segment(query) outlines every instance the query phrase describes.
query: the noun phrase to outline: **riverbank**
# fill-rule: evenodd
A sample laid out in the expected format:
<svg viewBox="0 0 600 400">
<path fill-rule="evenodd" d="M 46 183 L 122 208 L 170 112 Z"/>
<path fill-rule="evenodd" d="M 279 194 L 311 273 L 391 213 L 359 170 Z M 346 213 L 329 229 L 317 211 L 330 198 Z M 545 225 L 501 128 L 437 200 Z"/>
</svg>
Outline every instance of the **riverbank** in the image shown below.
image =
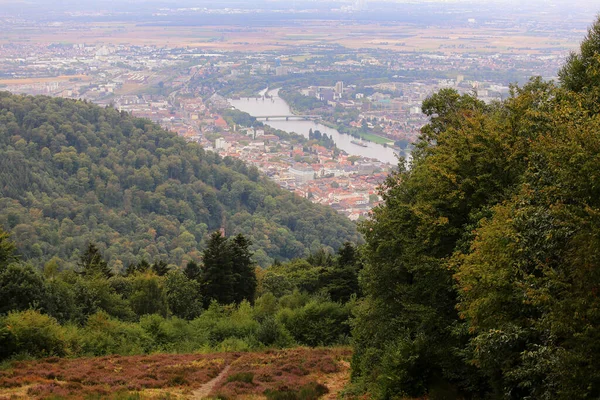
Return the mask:
<svg viewBox="0 0 600 400">
<path fill-rule="evenodd" d="M 358 135 L 360 139 L 364 140 L 378 144 L 387 146 L 394 147 L 394 141 L 388 138 L 371 133 L 367 133 L 358 131 L 353 131 L 352 133 L 344 132 L 342 128 L 338 125 L 325 120 L 320 120 L 319 123 L 329 127 L 337 130 L 342 134 L 348 135 L 357 138 L 354 134 Z"/>
<path fill-rule="evenodd" d="M 370 159 L 375 159 L 393 166 L 397 165 L 397 152 L 390 146 L 394 143 L 388 142 L 382 142 L 381 139 L 377 139 L 379 143 L 372 141 L 364 142 L 367 146 L 365 147 L 351 142 L 357 139 L 350 135 L 341 133 L 336 129 L 320 122 L 311 121 L 271 119 L 268 121 L 261 121 L 267 126 L 287 132 L 300 134 L 308 139 L 310 131 L 318 131 L 331 137 L 335 143 L 336 147 L 350 155 L 355 155 Z M 277 116 L 292 116 L 296 115 L 290 106 L 285 100 L 278 96 L 279 89 L 269 89 L 268 93 L 262 90 L 261 95 L 269 95 L 268 99 L 254 98 L 250 99 L 244 98 L 237 100 L 230 99 L 229 103 L 239 110 L 247 113 L 254 117 Z"/>
</svg>

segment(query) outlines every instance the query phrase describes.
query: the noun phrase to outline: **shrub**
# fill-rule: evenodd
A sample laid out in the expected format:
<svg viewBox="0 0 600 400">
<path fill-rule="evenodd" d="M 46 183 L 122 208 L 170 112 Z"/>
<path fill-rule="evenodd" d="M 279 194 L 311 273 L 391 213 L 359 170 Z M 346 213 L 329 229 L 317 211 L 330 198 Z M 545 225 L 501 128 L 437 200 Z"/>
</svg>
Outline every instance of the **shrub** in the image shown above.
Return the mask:
<svg viewBox="0 0 600 400">
<path fill-rule="evenodd" d="M 253 319 L 253 312 L 252 308 L 248 302 L 244 301 L 237 307 L 231 306 L 223 307 L 214 302 L 210 305 L 209 309 L 191 323 L 195 331 L 204 332 L 208 335 L 211 345 L 216 346 L 227 339 L 234 338 L 243 339 L 256 337 L 256 333 L 259 327 L 259 323 Z"/>
<path fill-rule="evenodd" d="M 250 345 L 247 340 L 242 339 L 238 338 L 227 338 L 217 346 L 216 351 L 229 352 L 250 351 L 253 346 Z"/>
<path fill-rule="evenodd" d="M 99 278 L 84 279 L 71 273 L 64 273 L 64 279 L 69 283 L 71 283 L 73 292 L 75 296 L 75 302 L 78 308 L 78 314 L 77 321 L 82 324 L 86 321 L 88 317 L 100 311 L 104 311 L 109 315 L 124 320 L 133 320 L 135 316 L 128 303 L 121 295 L 117 293 L 108 280 Z"/>
<path fill-rule="evenodd" d="M 290 334 L 285 328 L 282 323 L 275 318 L 270 316 L 264 319 L 261 323 L 256 333 L 256 337 L 259 342 L 266 346 L 270 346 L 285 347 L 290 345 L 293 343 L 293 339 Z"/>
<path fill-rule="evenodd" d="M 139 316 L 150 314 L 159 314 L 166 317 L 168 308 L 167 303 L 167 297 L 166 290 L 164 286 L 164 279 L 152 273 L 140 273 L 133 278 L 132 289 L 132 293 L 129 299 L 133 311 Z"/>
<path fill-rule="evenodd" d="M 249 372 L 240 372 L 231 375 L 227 378 L 227 382 L 242 382 L 246 383 L 253 384 L 254 374 L 255 373 Z"/>
<path fill-rule="evenodd" d="M 328 393 L 329 391 L 327 387 L 316 382 L 310 382 L 297 390 L 293 390 L 286 387 L 275 390 L 266 390 L 264 393 L 268 400 L 315 400 Z"/>
<path fill-rule="evenodd" d="M 15 264 L 9 265 L 0 271 L 0 313 L 6 313 L 9 311 L 20 311 L 39 306 L 43 301 L 45 297 L 44 290 L 44 283 L 42 278 L 30 265 Z"/>
<path fill-rule="evenodd" d="M 327 301 L 321 301 L 313 300 L 299 309 L 283 309 L 278 313 L 277 318 L 286 328 L 298 343 L 314 347 L 317 346 L 325 346 L 344 343 L 350 333 L 348 322 L 350 315 L 350 310 L 349 306 Z"/>
<path fill-rule="evenodd" d="M 117 354 L 126 355 L 141 354 L 149 352 L 152 348 L 152 339 L 139 324 L 123 322 L 113 319 L 109 315 L 104 312 L 100 312 L 89 317 L 82 336 L 81 341 L 82 351 L 86 354 L 99 356 L 100 355 Z"/>
<path fill-rule="evenodd" d="M 69 351 L 65 337 L 65 330 L 58 323 L 55 319 L 51 317 L 34 310 L 28 310 L 20 312 L 10 312 L 2 321 L 2 327 L 0 327 L 0 342 L 2 349 L 3 357 L 18 353 L 26 353 L 34 357 L 61 356 L 65 356 Z"/>
<path fill-rule="evenodd" d="M 45 292 L 44 311 L 56 319 L 61 323 L 78 318 L 78 307 L 73 289 L 69 284 L 61 279 L 47 279 L 45 282 Z"/>
<path fill-rule="evenodd" d="M 184 273 L 180 271 L 175 270 L 170 272 L 166 276 L 165 285 L 166 289 L 168 306 L 172 314 L 185 319 L 191 319 L 195 318 L 201 314 L 203 309 L 202 304 L 201 292 L 201 287 L 200 283 L 193 279 L 188 279 Z"/>
<path fill-rule="evenodd" d="M 276 314 L 278 308 L 277 299 L 272 293 L 268 292 L 257 299 L 256 300 L 254 306 L 254 316 L 256 320 L 261 321 Z"/>
</svg>

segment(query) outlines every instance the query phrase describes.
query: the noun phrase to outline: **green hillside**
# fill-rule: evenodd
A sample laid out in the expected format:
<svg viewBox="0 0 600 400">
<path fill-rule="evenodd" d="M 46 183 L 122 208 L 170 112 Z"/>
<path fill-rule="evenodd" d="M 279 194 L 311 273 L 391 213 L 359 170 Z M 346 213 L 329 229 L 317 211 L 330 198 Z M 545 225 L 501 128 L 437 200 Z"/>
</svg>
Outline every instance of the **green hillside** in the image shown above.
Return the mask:
<svg viewBox="0 0 600 400">
<path fill-rule="evenodd" d="M 354 224 L 327 208 L 314 205 L 283 190 L 240 161 L 205 152 L 200 146 L 186 141 L 150 122 L 109 108 L 104 109 L 86 102 L 0 93 L 0 226 L 10 232 L 23 259 L 39 265 L 56 256 L 72 266 L 88 242 L 96 243 L 113 269 L 119 270 L 141 259 L 150 261 L 160 258 L 172 264 L 181 265 L 192 259 L 197 259 L 211 231 L 224 227 L 228 235 L 243 233 L 252 240 L 255 260 L 263 266 L 274 260 L 285 260 L 307 255 L 323 246 L 337 249 L 346 241 L 359 241 Z"/>
</svg>

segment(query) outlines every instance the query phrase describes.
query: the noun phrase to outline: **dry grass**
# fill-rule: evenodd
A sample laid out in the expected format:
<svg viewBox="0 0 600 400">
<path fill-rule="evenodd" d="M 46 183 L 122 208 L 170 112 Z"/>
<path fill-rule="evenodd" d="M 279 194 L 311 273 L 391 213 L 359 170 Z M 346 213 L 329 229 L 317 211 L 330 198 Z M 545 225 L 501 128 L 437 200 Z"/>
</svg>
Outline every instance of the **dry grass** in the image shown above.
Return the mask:
<svg viewBox="0 0 600 400">
<path fill-rule="evenodd" d="M 213 388 L 212 395 L 230 398 L 259 398 L 270 391 L 284 391 L 297 392 L 308 385 L 319 384 L 327 387 L 328 391 L 327 398 L 333 399 L 337 398 L 337 393 L 348 383 L 350 367 L 349 362 L 351 355 L 350 349 L 343 348 L 329 349 L 316 349 L 300 348 L 294 349 L 245 354 L 231 364 L 230 372 Z M 251 374 L 253 378 L 251 383 L 245 378 L 245 374 Z"/>
<path fill-rule="evenodd" d="M 63 398 L 83 398 L 91 396 L 106 396 L 134 392 L 143 392 L 149 389 L 154 391 L 168 389 L 183 395 L 201 386 L 215 377 L 240 354 L 225 353 L 224 354 L 190 355 L 171 355 L 133 356 L 129 357 L 111 356 L 95 358 L 71 359 L 48 358 L 43 360 L 13 363 L 9 369 L 0 371 L 0 396 L 20 395 L 26 387 L 26 396 L 21 398 L 43 398 L 51 396 L 59 396 Z"/>
<path fill-rule="evenodd" d="M 275 350 L 253 353 L 224 353 L 177 355 L 165 354 L 145 356 L 112 356 L 76 359 L 52 358 L 34 361 L 15 362 L 7 369 L 0 371 L 0 399 L 60 398 L 71 399 L 98 398 L 124 398 L 130 394 L 145 399 L 162 398 L 183 399 L 198 398 L 198 394 L 213 396 L 220 394 L 229 398 L 258 399 L 266 398 L 265 393 L 271 391 L 286 391 L 295 392 L 308 385 L 323 385 L 328 393 L 325 398 L 334 399 L 349 380 L 349 360 L 352 352 L 349 348 L 318 349 L 299 348 L 284 350 Z"/>
</svg>

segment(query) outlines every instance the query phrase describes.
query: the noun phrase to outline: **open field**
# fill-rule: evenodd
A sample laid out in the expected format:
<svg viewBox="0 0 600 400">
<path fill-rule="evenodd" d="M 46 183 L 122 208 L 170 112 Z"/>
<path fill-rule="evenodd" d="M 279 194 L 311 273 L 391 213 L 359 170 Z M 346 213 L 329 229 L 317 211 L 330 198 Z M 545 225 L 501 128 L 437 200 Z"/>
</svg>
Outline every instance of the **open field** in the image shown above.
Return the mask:
<svg viewBox="0 0 600 400">
<path fill-rule="evenodd" d="M 369 133 L 359 133 L 362 139 L 370 141 L 379 144 L 390 144 L 390 145 L 394 143 L 394 141 L 384 137 Z"/>
<path fill-rule="evenodd" d="M 178 355 L 165 354 L 144 356 L 110 356 L 79 359 L 51 358 L 35 361 L 25 361 L 15 362 L 0 371 L 0 399 L 22 399 L 61 398 L 68 399 L 101 398 L 123 399 L 127 398 L 146 399 L 170 398 L 175 399 L 229 398 L 244 399 L 268 399 L 278 395 L 290 399 L 301 392 L 315 398 L 336 399 L 339 392 L 349 381 L 349 362 L 352 350 L 345 348 L 328 348 L 318 349 L 298 348 L 285 350 L 271 350 L 254 353 L 225 353 Z"/>
<path fill-rule="evenodd" d="M 576 49 L 585 31 L 563 33 L 530 31 L 524 28 L 507 29 L 483 26 L 463 27 L 422 27 L 409 24 L 387 25 L 375 23 L 365 23 L 330 21 L 303 21 L 301 28 L 291 26 L 261 27 L 187 26 L 144 26 L 122 23 L 96 23 L 83 26 L 49 27 L 43 31 L 22 29 L 5 32 L 0 36 L 0 44 L 9 43 L 31 44 L 56 43 L 116 44 L 133 45 L 180 46 L 196 48 L 202 51 L 263 51 L 322 44 L 338 44 L 351 49 L 378 48 L 390 51 L 460 53 L 468 52 L 495 53 L 499 52 L 539 54 Z"/>
</svg>

